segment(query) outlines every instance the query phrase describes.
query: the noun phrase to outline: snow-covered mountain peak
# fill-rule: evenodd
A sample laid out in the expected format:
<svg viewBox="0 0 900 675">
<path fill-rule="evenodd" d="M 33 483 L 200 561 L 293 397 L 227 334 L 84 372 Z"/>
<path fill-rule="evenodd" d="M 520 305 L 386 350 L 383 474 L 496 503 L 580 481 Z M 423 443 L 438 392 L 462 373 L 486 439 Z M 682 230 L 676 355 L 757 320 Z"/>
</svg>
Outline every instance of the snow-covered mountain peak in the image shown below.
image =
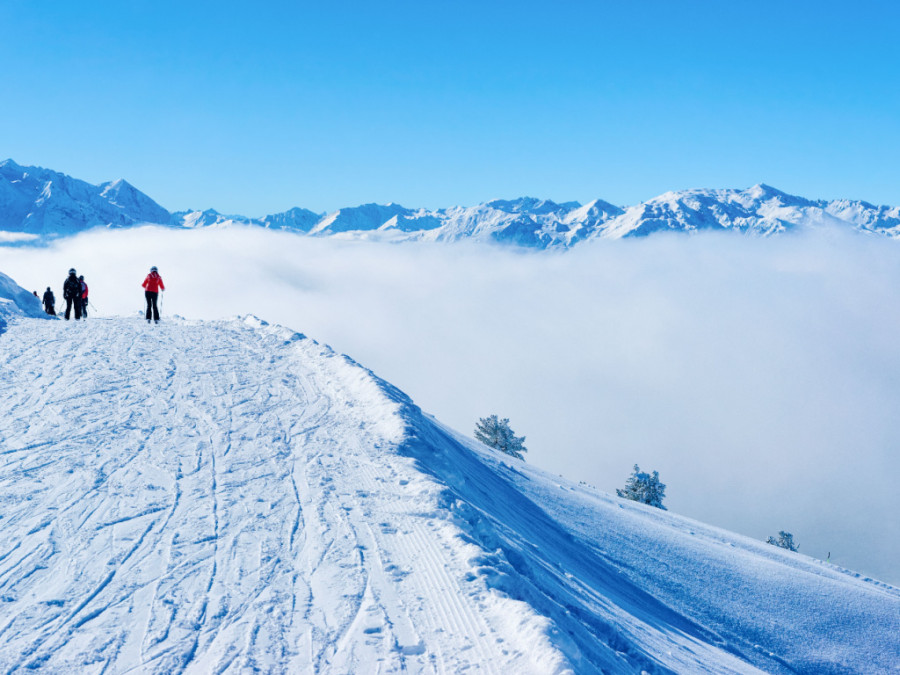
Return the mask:
<svg viewBox="0 0 900 675">
<path fill-rule="evenodd" d="M 787 207 L 803 207 L 813 205 L 812 201 L 785 192 L 764 183 L 760 183 L 744 190 L 731 191 L 730 200 L 740 203 L 749 209 L 756 205 L 766 204 Z"/>
<path fill-rule="evenodd" d="M 139 192 L 138 190 L 124 179 L 119 178 L 113 181 L 102 183 L 98 186 L 102 190 L 101 195 L 109 197 L 115 202 L 115 197 L 122 193 L 126 194 Z"/>
<path fill-rule="evenodd" d="M 785 196 L 785 193 L 765 183 L 758 183 L 742 191 L 747 194 L 747 195 L 755 199 L 760 200 Z"/>
<path fill-rule="evenodd" d="M 311 229 L 310 233 L 315 235 L 328 234 L 338 234 L 352 231 L 365 232 L 376 230 L 396 215 L 411 215 L 413 211 L 395 203 L 383 205 L 373 203 L 369 203 L 354 207 L 343 208 L 325 217 Z"/>
</svg>

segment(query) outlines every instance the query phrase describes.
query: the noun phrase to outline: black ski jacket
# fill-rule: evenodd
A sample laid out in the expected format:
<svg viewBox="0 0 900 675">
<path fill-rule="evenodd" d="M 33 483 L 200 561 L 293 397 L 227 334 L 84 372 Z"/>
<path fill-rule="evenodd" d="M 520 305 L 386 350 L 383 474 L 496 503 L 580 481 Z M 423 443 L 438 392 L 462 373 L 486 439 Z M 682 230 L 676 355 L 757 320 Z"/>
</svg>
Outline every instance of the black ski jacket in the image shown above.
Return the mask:
<svg viewBox="0 0 900 675">
<path fill-rule="evenodd" d="M 55 297 L 51 290 L 44 293 L 43 297 L 43 301 L 44 305 L 55 306 Z"/>
<path fill-rule="evenodd" d="M 64 299 L 72 299 L 81 297 L 81 284 L 75 275 L 70 275 L 65 281 L 63 287 L 63 295 Z"/>
</svg>

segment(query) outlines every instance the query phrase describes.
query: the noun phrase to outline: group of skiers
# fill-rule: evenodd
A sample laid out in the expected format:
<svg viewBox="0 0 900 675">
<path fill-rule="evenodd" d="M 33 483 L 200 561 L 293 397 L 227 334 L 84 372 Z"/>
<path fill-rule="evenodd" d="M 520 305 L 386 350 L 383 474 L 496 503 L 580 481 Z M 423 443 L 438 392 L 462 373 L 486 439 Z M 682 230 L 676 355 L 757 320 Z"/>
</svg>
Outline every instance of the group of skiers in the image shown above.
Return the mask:
<svg viewBox="0 0 900 675">
<path fill-rule="evenodd" d="M 65 320 L 69 320 L 74 309 L 74 319 L 87 318 L 89 302 L 89 290 L 83 275 L 78 276 L 76 270 L 71 268 L 63 284 L 63 297 L 67 303 L 64 315 Z M 146 319 L 148 323 L 152 320 L 158 323 L 160 319 L 158 304 L 159 291 L 165 291 L 165 286 L 156 266 L 152 266 L 141 286 L 145 289 L 146 311 Z M 43 302 L 45 313 L 56 316 L 56 300 L 51 288 L 48 286 L 43 296 Z M 33 293 L 37 298 L 37 291 Z"/>
<path fill-rule="evenodd" d="M 76 320 L 87 318 L 89 302 L 89 288 L 82 275 L 78 277 L 75 268 L 69 270 L 68 276 L 63 284 L 63 297 L 66 302 L 64 317 L 68 321 L 73 309 Z M 47 287 L 42 299 L 45 312 L 50 315 L 56 315 L 56 299 L 50 287 Z M 33 295 L 37 296 L 36 290 Z"/>
</svg>

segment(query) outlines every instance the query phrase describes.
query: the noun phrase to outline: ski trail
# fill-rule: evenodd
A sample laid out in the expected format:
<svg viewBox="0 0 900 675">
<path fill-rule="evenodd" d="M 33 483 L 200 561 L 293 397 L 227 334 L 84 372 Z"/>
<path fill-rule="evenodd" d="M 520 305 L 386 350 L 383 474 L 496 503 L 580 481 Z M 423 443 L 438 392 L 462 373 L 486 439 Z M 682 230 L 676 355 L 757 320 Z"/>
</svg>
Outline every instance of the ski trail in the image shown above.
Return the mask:
<svg viewBox="0 0 900 675">
<path fill-rule="evenodd" d="M 367 372 L 312 341 L 256 322 L 193 323 L 173 321 L 151 326 L 140 320 L 93 318 L 84 323 L 20 322 L 3 334 L 0 356 L 0 504 L 0 672 L 13 673 L 35 668 L 55 672 L 409 672 L 413 673 L 494 672 L 537 672 L 509 629 L 484 609 L 486 590 L 466 578 L 470 545 L 460 544 L 458 528 L 437 513 L 441 490 L 396 452 L 404 430 L 395 408 Z"/>
</svg>

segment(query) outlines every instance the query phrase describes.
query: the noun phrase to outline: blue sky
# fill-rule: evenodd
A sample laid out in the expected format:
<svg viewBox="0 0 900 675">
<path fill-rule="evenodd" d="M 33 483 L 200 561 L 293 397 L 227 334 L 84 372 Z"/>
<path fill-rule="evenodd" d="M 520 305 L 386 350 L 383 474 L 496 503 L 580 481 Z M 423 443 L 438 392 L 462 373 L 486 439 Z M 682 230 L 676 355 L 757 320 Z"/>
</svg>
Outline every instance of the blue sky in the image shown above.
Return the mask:
<svg viewBox="0 0 900 675">
<path fill-rule="evenodd" d="M 898 3 L 764 2 L 398 2 L 284 3 L 131 1 L 84 3 L 8 0 L 0 4 L 0 157 L 50 167 L 93 182 L 124 177 L 169 209 L 208 208 L 256 217 L 300 205 L 320 212 L 371 201 L 437 207 L 525 195 L 583 201 L 598 197 L 620 204 L 635 203 L 671 189 L 695 187 L 745 187 L 761 181 L 812 198 L 850 197 L 900 205 L 900 43 L 895 39 L 900 10 Z"/>
</svg>

